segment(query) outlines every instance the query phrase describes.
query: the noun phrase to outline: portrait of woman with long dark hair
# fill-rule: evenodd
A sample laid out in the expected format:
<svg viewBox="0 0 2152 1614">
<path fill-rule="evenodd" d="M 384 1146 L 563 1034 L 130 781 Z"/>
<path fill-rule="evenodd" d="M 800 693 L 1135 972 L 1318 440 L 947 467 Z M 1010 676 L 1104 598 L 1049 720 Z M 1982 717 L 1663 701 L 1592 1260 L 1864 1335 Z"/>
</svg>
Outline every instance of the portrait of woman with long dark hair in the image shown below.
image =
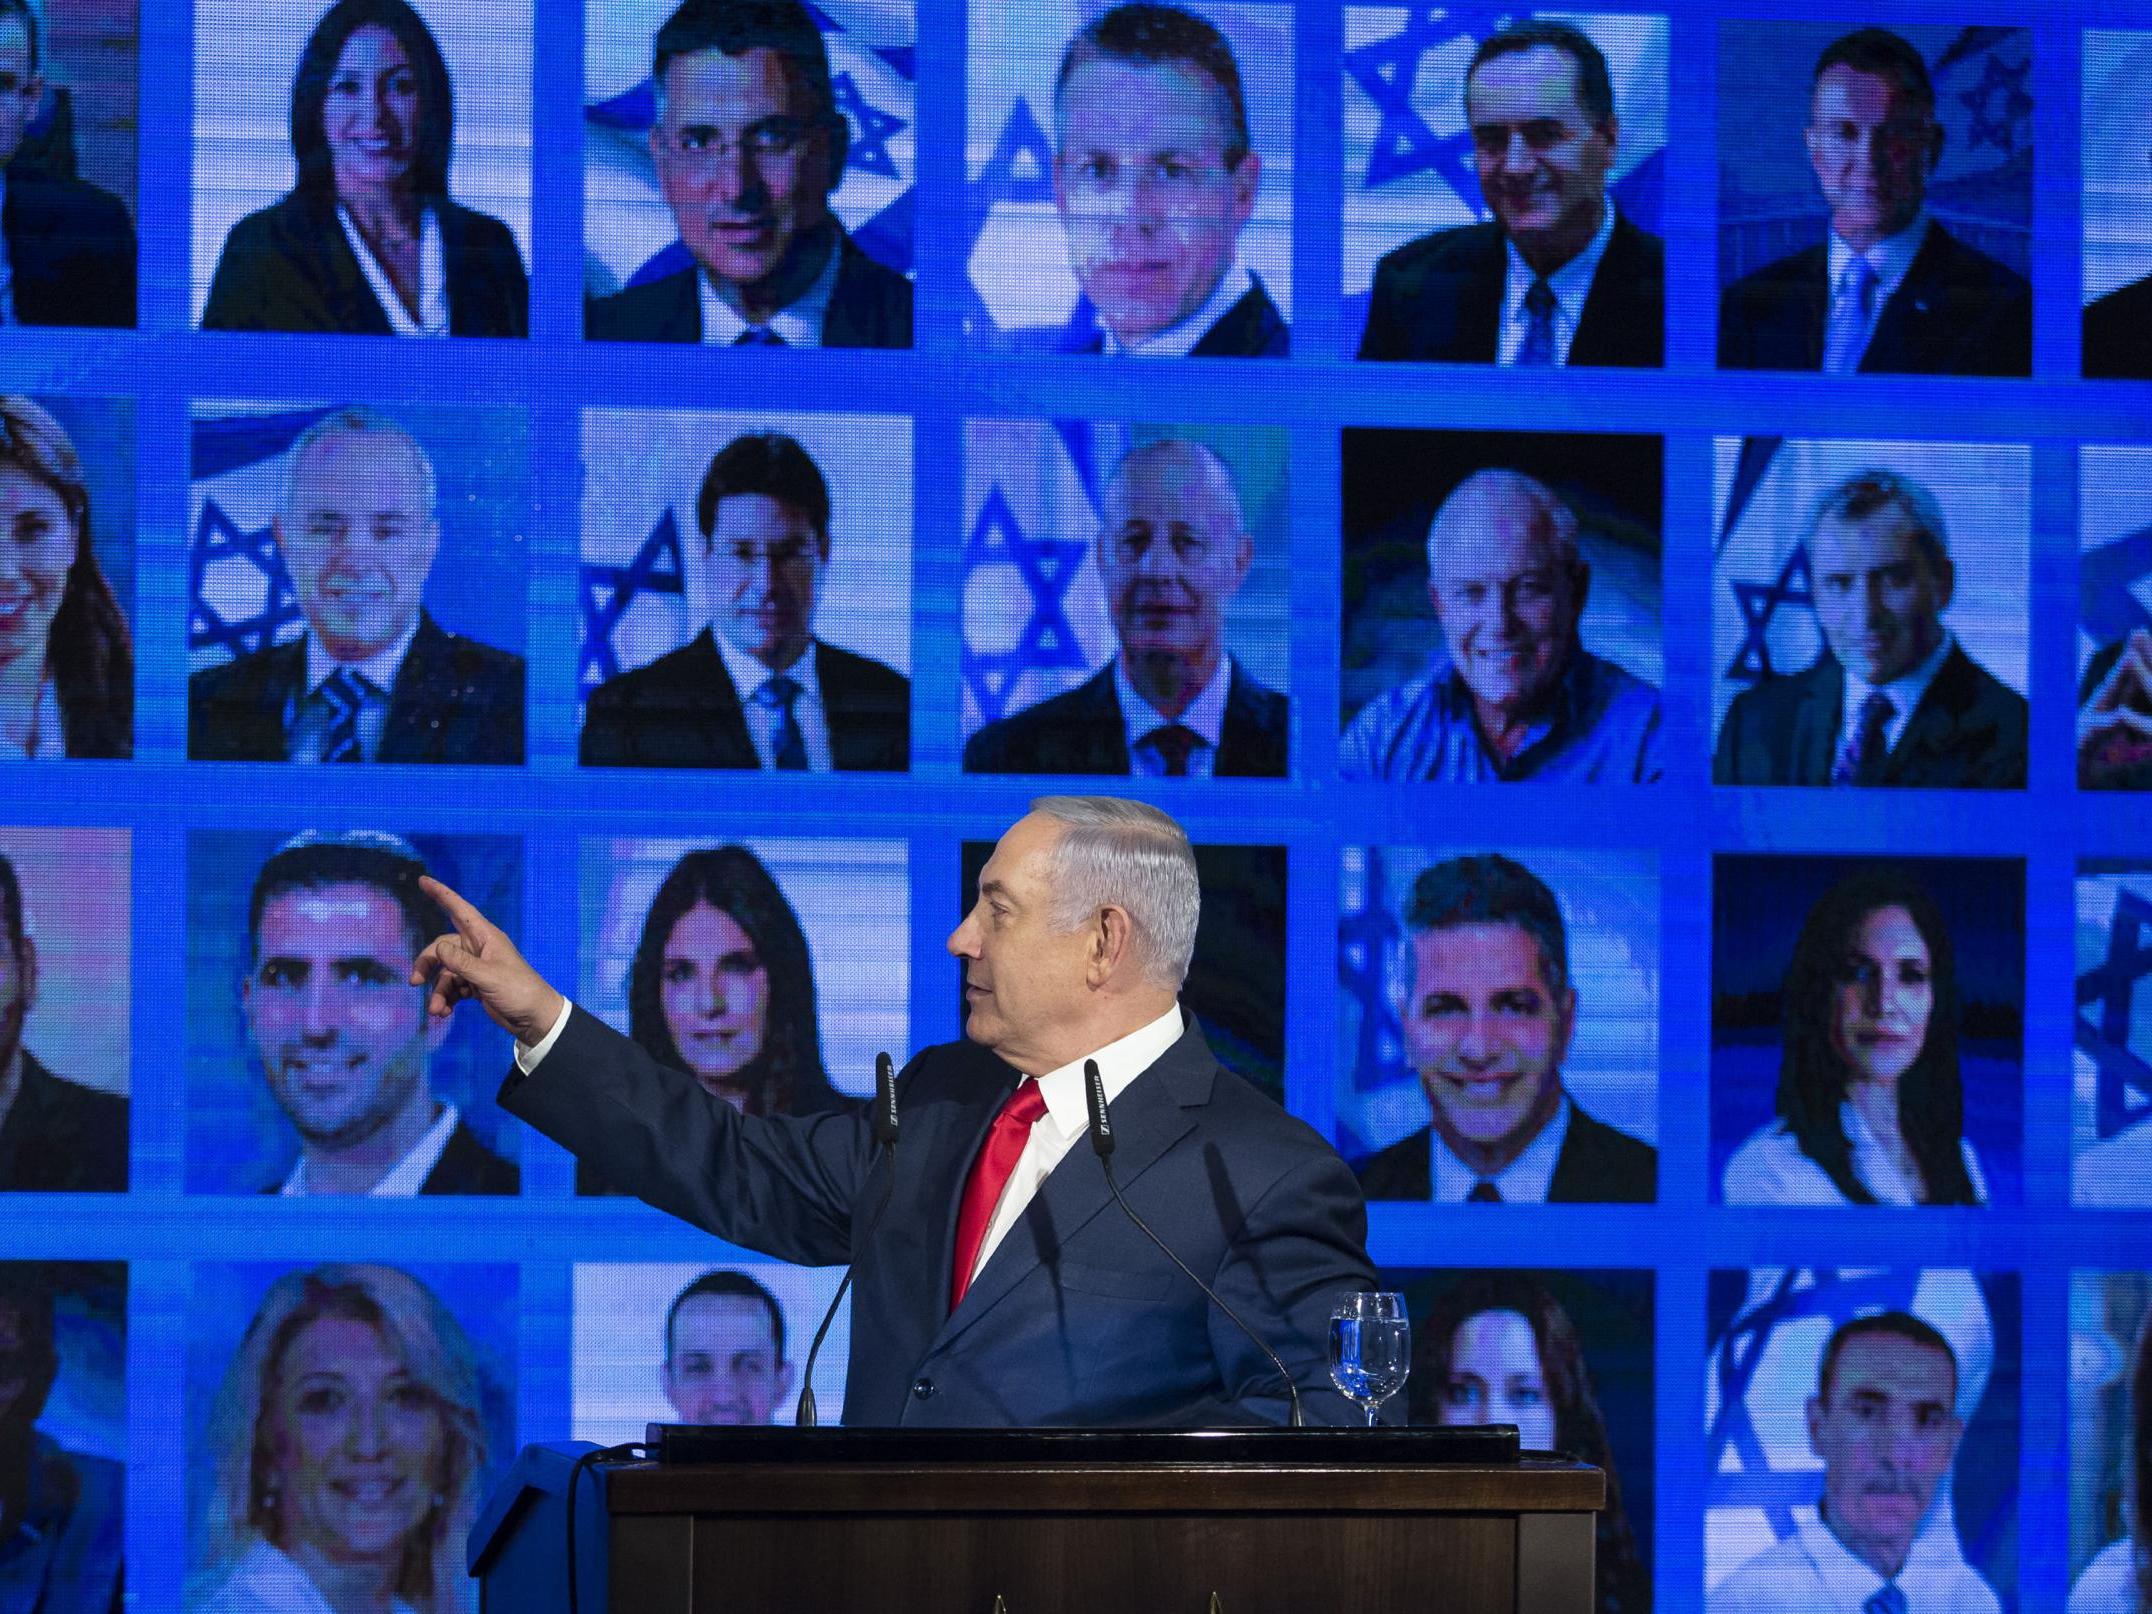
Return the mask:
<svg viewBox="0 0 2152 1614">
<path fill-rule="evenodd" d="M 1417 1425 L 1516 1424 L 1524 1450 L 1556 1452 L 1604 1470 L 1607 1505 L 1597 1517 L 1595 1560 L 1597 1614 L 1643 1614 L 1651 1608 L 1651 1580 L 1640 1559 L 1624 1505 L 1616 1463 L 1580 1337 L 1567 1312 L 1543 1284 L 1521 1273 L 1475 1272 L 1437 1296 L 1425 1320 L 1416 1326 L 1416 1356 L 1409 1379 L 1410 1421 Z"/>
<path fill-rule="evenodd" d="M 1784 1021 L 1775 1120 L 1746 1140 L 1729 1159 L 1724 1176 L 1725 1203 L 1760 1205 L 1985 1205 L 1989 1195 L 1978 1160 L 1963 1133 L 1963 1094 L 1959 1055 L 1960 1002 L 1954 952 L 1941 912 L 1920 882 L 1893 869 L 1872 867 L 1840 879 L 1812 907 L 1794 948 L 1783 989 Z"/>
<path fill-rule="evenodd" d="M 453 142 L 454 98 L 449 70 L 432 30 L 407 0 L 338 0 L 315 25 L 302 51 L 290 92 L 290 138 L 298 179 L 285 198 L 238 221 L 225 241 L 202 318 L 204 330 L 284 331 L 422 337 L 528 335 L 528 279 L 513 233 L 500 220 L 450 200 L 448 179 Z"/>
<path fill-rule="evenodd" d="M 658 1062 L 681 1073 L 747 1115 L 805 1114 L 833 1107 L 839 1102 L 824 1066 L 811 953 L 796 912 L 756 854 L 736 845 L 690 852 L 677 860 L 650 902 L 628 970 L 628 1034 Z M 585 1193 L 613 1191 L 579 1166 L 578 1190 Z"/>
</svg>

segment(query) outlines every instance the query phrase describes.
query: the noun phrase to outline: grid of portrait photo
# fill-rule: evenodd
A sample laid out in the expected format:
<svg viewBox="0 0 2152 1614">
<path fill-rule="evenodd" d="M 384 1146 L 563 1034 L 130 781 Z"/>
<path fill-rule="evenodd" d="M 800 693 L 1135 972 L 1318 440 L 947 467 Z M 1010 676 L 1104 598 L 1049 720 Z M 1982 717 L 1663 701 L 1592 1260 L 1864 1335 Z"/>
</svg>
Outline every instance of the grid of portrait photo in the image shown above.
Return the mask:
<svg viewBox="0 0 2152 1614">
<path fill-rule="evenodd" d="M 837 1422 L 846 1407 L 849 1317 L 806 1359 L 842 1270 L 794 1265 L 678 1220 L 507 1115 L 500 1087 L 531 1055 L 473 1010 L 429 1018 L 412 962 L 449 922 L 429 875 L 487 914 L 561 991 L 663 1065 L 683 1102 L 814 1123 L 870 1095 L 876 1065 L 965 1035 L 957 930 L 999 836 L 1041 795 L 1135 795 L 1188 828 L 1203 902 L 1182 1004 L 1221 1063 L 1338 1150 L 1367 1197 L 1369 1256 L 1411 1312 L 1414 1369 L 1386 1422 L 1499 1423 L 1609 1475 L 1595 1546 L 1600 1614 L 2145 1614 L 2152 1609 L 2152 134 L 2152 21 L 2100 0 L 2000 11 L 1647 0 L 1648 10 L 1547 12 L 1280 0 L 208 0 L 0 0 L 0 1610 L 317 1611 L 361 1585 L 377 1608 L 471 1614 L 462 1539 L 526 1442 L 636 1442 L 653 1423 Z"/>
</svg>

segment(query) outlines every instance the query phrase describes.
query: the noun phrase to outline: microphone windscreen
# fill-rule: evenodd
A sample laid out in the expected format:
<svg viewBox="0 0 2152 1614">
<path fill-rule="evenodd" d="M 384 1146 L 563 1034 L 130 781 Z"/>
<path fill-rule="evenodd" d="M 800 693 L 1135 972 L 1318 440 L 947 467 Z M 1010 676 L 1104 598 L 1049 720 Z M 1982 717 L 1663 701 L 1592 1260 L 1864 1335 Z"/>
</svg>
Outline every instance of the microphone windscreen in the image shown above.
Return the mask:
<svg viewBox="0 0 2152 1614">
<path fill-rule="evenodd" d="M 1095 1059 L 1086 1059 L 1084 1067 L 1090 1138 L 1096 1153 L 1103 1158 L 1113 1153 L 1114 1139 L 1110 1115 L 1101 1074 Z"/>
<path fill-rule="evenodd" d="M 900 1120 L 894 1087 L 895 1071 L 892 1056 L 884 1050 L 876 1055 L 876 1082 L 871 1127 L 875 1140 L 885 1149 L 894 1147 L 898 1139 Z"/>
</svg>

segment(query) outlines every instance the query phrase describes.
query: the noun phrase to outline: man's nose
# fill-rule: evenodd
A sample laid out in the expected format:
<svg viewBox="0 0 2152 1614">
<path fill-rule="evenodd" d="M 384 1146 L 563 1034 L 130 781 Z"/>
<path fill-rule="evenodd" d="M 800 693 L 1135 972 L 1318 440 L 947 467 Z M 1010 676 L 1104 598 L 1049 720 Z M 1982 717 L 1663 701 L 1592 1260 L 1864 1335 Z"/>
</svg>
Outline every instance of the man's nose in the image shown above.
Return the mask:
<svg viewBox="0 0 2152 1614">
<path fill-rule="evenodd" d="M 1468 1063 L 1477 1064 L 1485 1061 L 1489 1056 L 1493 1043 L 1491 1023 L 1486 1016 L 1477 1013 L 1467 1014 L 1457 1046 L 1457 1052 L 1460 1059 Z"/>
<path fill-rule="evenodd" d="M 1512 131 L 1501 152 L 1500 167 L 1502 172 L 1515 175 L 1528 174 L 1535 168 L 1537 159 L 1522 130 Z"/>
<path fill-rule="evenodd" d="M 947 951 L 954 957 L 978 957 L 979 928 L 973 915 L 967 914 L 949 936 L 945 944 Z"/>
<path fill-rule="evenodd" d="M 735 142 L 722 149 L 706 153 L 705 185 L 715 199 L 735 206 L 755 200 L 762 190 L 762 178 L 753 158 L 748 154 L 741 143 Z"/>
<path fill-rule="evenodd" d="M 310 981 L 300 991 L 300 1021 L 302 1030 L 309 1040 L 332 1040 L 340 1028 L 340 1017 L 335 1009 L 333 988 L 318 981 Z"/>
</svg>

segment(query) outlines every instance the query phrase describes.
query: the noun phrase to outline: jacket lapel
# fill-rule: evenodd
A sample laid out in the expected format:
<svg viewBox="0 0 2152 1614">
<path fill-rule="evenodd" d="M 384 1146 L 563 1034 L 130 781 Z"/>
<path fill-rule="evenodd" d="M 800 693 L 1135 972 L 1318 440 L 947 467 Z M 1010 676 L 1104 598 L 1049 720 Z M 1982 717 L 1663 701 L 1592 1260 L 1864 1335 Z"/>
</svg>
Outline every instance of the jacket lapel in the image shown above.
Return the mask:
<svg viewBox="0 0 2152 1614">
<path fill-rule="evenodd" d="M 1908 777 L 1921 782 L 1934 782 L 1940 770 L 1931 764 L 1931 758 L 1948 757 L 1961 750 L 1960 721 L 1971 702 L 1970 660 L 1954 645 L 1912 713 L 1896 745 L 1886 759 L 1882 777 L 1885 783 L 1899 783 Z"/>
<path fill-rule="evenodd" d="M 1835 660 L 1827 655 L 1813 668 L 1794 728 L 1793 780 L 1801 784 L 1826 784 L 1830 782 L 1845 695 L 1843 670 Z"/>
<path fill-rule="evenodd" d="M 753 692 L 736 690 L 729 669 L 714 644 L 714 629 L 706 627 L 691 644 L 694 654 L 686 673 L 686 708 L 693 713 L 699 727 L 708 764 L 720 767 L 758 768 L 760 762 L 744 717 L 743 700 Z M 714 698 L 707 697 L 704 692 L 714 692 Z"/>
<path fill-rule="evenodd" d="M 446 634 L 422 610 L 417 632 L 394 682 L 375 760 L 391 762 L 435 762 L 447 755 L 454 725 L 459 726 L 466 716 L 463 705 L 452 698 L 453 691 L 438 687 L 445 679 Z M 443 728 L 429 728 L 429 713 L 442 719 Z"/>
<path fill-rule="evenodd" d="M 944 1326 L 943 1339 L 962 1332 L 987 1313 L 1102 1211 L 1119 1214 L 1088 1136 L 1079 1136 L 998 1246 Z M 1206 1099 L 1217 1065 L 1191 1020 L 1179 1041 L 1113 1102 L 1115 1179 L 1125 1191 L 1176 1142 L 1195 1127 L 1187 1108 Z M 955 1210 L 952 1206 L 943 1275 L 953 1257 Z"/>
</svg>

